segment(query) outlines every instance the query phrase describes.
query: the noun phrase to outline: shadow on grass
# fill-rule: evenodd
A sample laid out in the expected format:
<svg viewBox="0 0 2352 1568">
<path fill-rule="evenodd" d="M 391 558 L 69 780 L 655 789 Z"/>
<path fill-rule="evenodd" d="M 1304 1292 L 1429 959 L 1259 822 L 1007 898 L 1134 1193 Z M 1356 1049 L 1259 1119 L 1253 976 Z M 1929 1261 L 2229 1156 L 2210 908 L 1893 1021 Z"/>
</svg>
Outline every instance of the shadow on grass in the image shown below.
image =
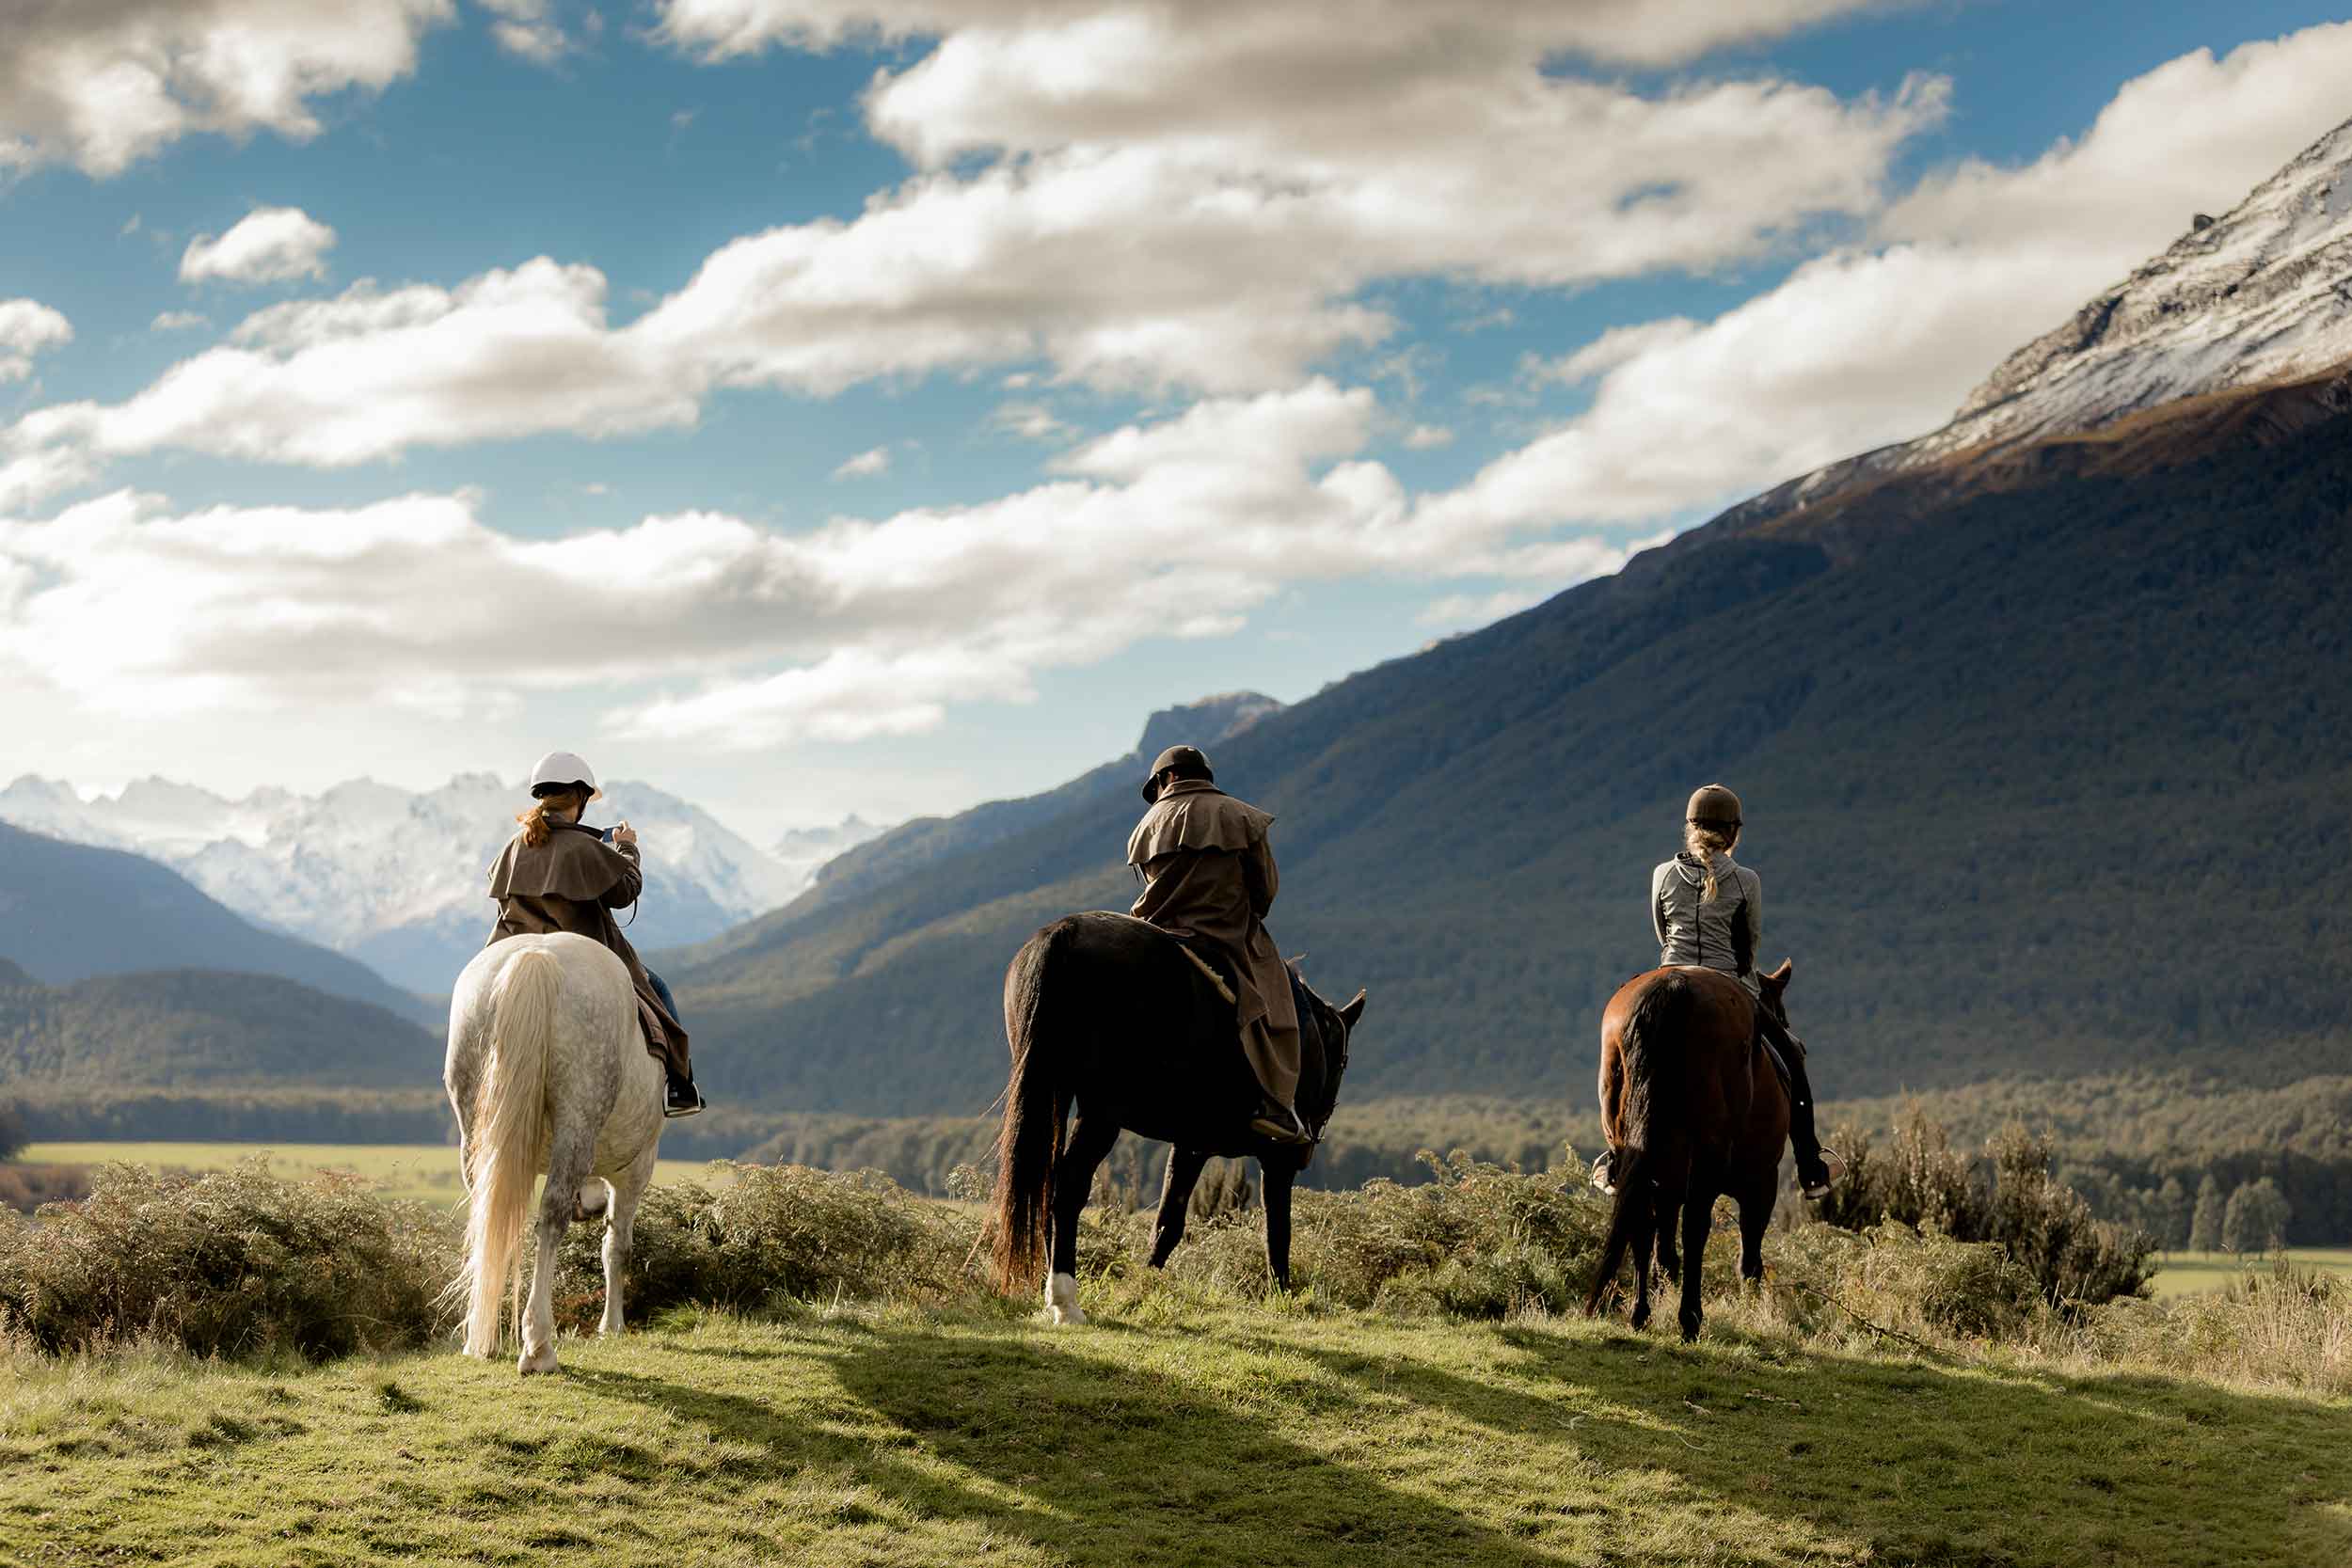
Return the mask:
<svg viewBox="0 0 2352 1568">
<path fill-rule="evenodd" d="M 636 1373 L 586 1373 L 577 1385 L 596 1396 L 636 1402 L 765 1454 L 764 1472 L 818 1471 L 818 1487 L 862 1487 L 889 1513 L 972 1524 L 1073 1563 L 1321 1564 L 1385 1560 L 1532 1567 L 1564 1560 L 1915 1563 L 1970 1568 L 2035 1564 L 2220 1564 L 2352 1561 L 2352 1454 L 2340 1407 L 2147 1376 L 2065 1377 L 1806 1353 L 1718 1330 L 1688 1349 L 1665 1336 L 1533 1326 L 1438 1325 L 1355 1349 L 1305 1324 L 1242 1331 L 1226 1341 L 1270 1369 L 1236 1379 L 1177 1358 L 1131 1359 L 1130 1344 L 1189 1335 L 1140 1327 L 1049 1338 L 891 1327 L 864 1339 L 754 1350 L 676 1344 L 674 1353 L 734 1363 L 801 1359 L 820 1375 L 776 1387 L 783 1403 Z"/>
<path fill-rule="evenodd" d="M 2140 1374 L 2058 1376 L 1806 1353 L 1717 1330 L 1698 1348 L 1619 1328 L 1595 1337 L 1531 1327 L 1469 1328 L 1456 1332 L 1492 1336 L 1499 1351 L 1490 1381 L 1461 1376 L 1424 1360 L 1360 1355 L 1310 1343 L 1270 1339 L 1386 1398 L 1445 1410 L 1460 1420 L 1506 1435 L 1569 1428 L 1574 1455 L 1602 1474 L 1639 1469 L 1663 1473 L 1693 1494 L 1859 1540 L 1877 1560 L 1946 1564 L 2352 1562 L 2352 1450 L 2340 1407 Z"/>
<path fill-rule="evenodd" d="M 1559 1561 L 1434 1500 L 1327 1459 L 1169 1377 L 1055 1345 L 908 1331 L 831 1356 L 842 1391 L 888 1423 L 902 1443 L 935 1462 L 887 1450 L 890 1433 L 858 1434 L 742 1397 L 631 1374 L 599 1372 L 578 1379 L 583 1391 L 651 1405 L 723 1439 L 760 1445 L 780 1467 L 841 1466 L 914 1515 L 966 1518 L 1072 1562 L 1134 1568 L 1136 1563 L 1305 1565 L 1363 1560 L 1534 1568 Z"/>
</svg>

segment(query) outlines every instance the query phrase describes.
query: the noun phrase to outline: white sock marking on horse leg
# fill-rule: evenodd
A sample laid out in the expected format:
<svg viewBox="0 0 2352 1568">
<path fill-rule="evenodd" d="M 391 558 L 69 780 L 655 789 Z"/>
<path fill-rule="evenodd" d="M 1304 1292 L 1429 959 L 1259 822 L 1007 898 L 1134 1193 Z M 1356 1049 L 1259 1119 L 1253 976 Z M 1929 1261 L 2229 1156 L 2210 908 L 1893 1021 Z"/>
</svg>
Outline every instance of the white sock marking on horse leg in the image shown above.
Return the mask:
<svg viewBox="0 0 2352 1568">
<path fill-rule="evenodd" d="M 1046 1290 L 1046 1300 L 1056 1325 L 1083 1325 L 1088 1320 L 1078 1305 L 1078 1286 L 1073 1274 L 1056 1272 L 1050 1275 Z"/>
</svg>

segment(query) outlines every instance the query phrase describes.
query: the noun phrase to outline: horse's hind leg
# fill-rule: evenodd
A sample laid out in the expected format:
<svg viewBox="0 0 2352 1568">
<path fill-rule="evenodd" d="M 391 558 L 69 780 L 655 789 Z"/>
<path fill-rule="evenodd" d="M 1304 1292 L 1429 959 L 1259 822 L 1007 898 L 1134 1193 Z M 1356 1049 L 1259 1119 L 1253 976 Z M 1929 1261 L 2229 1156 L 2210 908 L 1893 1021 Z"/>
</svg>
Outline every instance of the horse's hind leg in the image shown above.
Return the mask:
<svg viewBox="0 0 2352 1568">
<path fill-rule="evenodd" d="M 635 1213 L 654 1170 L 658 1144 L 650 1140 L 632 1164 L 611 1181 L 611 1205 L 602 1252 L 605 1280 L 605 1303 L 598 1327 L 599 1336 L 618 1336 L 624 1331 L 624 1277 L 630 1252 Z"/>
<path fill-rule="evenodd" d="M 1680 1220 L 1680 1202 L 1678 1196 L 1670 1196 L 1661 1183 L 1656 1201 L 1655 1227 L 1658 1266 L 1661 1279 L 1670 1285 L 1678 1281 L 1681 1271 L 1676 1238 L 1677 1229 Z"/>
<path fill-rule="evenodd" d="M 592 1140 L 568 1128 L 561 1128 L 552 1139 L 548 1175 L 541 1200 L 536 1252 L 529 1299 L 522 1320 L 522 1349 L 517 1370 L 524 1375 L 552 1371 L 557 1368 L 552 1304 L 552 1288 L 558 1255 L 580 1185 L 587 1180 L 593 1158 Z"/>
<path fill-rule="evenodd" d="M 1162 1267 L 1184 1236 L 1189 1202 L 1209 1157 L 1207 1150 L 1179 1148 L 1171 1149 L 1165 1176 L 1163 1192 L 1155 1218 L 1152 1247 L 1149 1261 L 1152 1268 Z"/>
<path fill-rule="evenodd" d="M 1748 1282 L 1761 1282 L 1764 1273 L 1761 1246 L 1774 1209 L 1777 1190 L 1777 1168 L 1769 1177 L 1749 1183 L 1740 1201 L 1740 1216 L 1741 1239 L 1740 1275 Z"/>
<path fill-rule="evenodd" d="M 1696 1339 L 1703 1320 L 1702 1294 L 1704 1256 L 1711 1226 L 1712 1209 L 1718 1183 L 1711 1180 L 1695 1183 L 1684 1200 L 1682 1283 L 1678 1320 L 1685 1341 Z"/>
<path fill-rule="evenodd" d="M 1089 1199 L 1097 1169 L 1121 1131 L 1115 1117 L 1101 1117 L 1089 1120 L 1082 1109 L 1054 1171 L 1054 1209 L 1050 1268 L 1044 1295 L 1056 1324 L 1082 1324 L 1087 1321 L 1078 1305 L 1075 1273 L 1077 1242 L 1081 1213 Z"/>
<path fill-rule="evenodd" d="M 1631 1240 L 1632 1267 L 1635 1285 L 1635 1298 L 1629 1320 L 1635 1330 L 1645 1328 L 1651 1315 L 1650 1290 L 1657 1221 L 1656 1206 L 1640 1202 L 1637 1195 Z"/>
</svg>

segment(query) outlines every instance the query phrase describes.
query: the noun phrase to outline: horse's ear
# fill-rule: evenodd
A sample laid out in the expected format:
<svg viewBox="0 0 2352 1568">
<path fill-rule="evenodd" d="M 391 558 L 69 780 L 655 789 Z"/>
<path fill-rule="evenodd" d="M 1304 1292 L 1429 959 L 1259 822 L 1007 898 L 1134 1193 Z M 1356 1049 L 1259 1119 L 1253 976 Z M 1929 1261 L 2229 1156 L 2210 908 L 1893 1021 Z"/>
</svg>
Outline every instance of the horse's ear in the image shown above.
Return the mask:
<svg viewBox="0 0 2352 1568">
<path fill-rule="evenodd" d="M 1338 1010 L 1339 1015 L 1351 1032 L 1358 1025 L 1365 1007 L 1368 993 L 1360 988 L 1357 995 Z"/>
</svg>

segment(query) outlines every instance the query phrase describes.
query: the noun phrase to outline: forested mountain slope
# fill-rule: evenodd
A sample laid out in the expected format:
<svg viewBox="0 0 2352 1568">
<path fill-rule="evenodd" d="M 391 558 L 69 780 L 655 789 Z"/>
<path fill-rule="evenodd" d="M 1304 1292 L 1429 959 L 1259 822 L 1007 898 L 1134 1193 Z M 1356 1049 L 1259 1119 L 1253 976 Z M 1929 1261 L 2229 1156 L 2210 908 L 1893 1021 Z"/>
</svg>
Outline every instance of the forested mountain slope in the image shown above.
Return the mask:
<svg viewBox="0 0 2352 1568">
<path fill-rule="evenodd" d="M 430 1085 L 439 1077 L 441 1042 L 422 1029 L 376 1006 L 330 995 L 274 975 L 185 970 L 103 976 L 56 987 L 41 986 L 18 967 L 0 962 L 0 1092 L 114 1091 L 151 1087 L 269 1090 L 291 1086 L 405 1088 Z"/>
<path fill-rule="evenodd" d="M 369 1004 L 431 1027 L 441 1027 L 442 1012 L 351 958 L 303 941 L 253 926 L 166 866 L 132 853 L 63 841 L 0 823 L 0 959 L 12 960 L 43 983 L 58 985 L 98 975 L 185 968 L 274 974 L 331 994 Z"/>
<path fill-rule="evenodd" d="M 1220 783 L 1274 812 L 1285 886 L 1272 927 L 1331 990 L 1371 988 L 1350 1092 L 1587 1094 L 1599 1006 L 1622 978 L 1656 961 L 1645 907 L 1649 867 L 1674 848 L 1686 791 L 1720 777 L 1750 802 L 1742 857 L 1764 876 L 1768 957 L 1798 957 L 1794 1007 L 1828 1095 L 2161 1063 L 2272 1083 L 2340 1066 L 2352 1028 L 2352 909 L 2328 892 L 2344 852 L 2352 739 L 2352 387 L 2343 374 L 2176 404 L 2093 432 L 1851 484 L 1821 504 L 1747 508 L 1503 624 L 1368 672 L 1253 725 L 1216 748 Z M 1124 904 L 1133 886 L 1120 860 L 1138 802 L 1122 791 L 829 905 L 807 899 L 674 966 L 707 1073 L 720 1092 L 771 1105 L 883 1113 L 977 1109 L 1002 1085 L 1001 969 L 1030 928 L 1072 908 Z"/>
</svg>

